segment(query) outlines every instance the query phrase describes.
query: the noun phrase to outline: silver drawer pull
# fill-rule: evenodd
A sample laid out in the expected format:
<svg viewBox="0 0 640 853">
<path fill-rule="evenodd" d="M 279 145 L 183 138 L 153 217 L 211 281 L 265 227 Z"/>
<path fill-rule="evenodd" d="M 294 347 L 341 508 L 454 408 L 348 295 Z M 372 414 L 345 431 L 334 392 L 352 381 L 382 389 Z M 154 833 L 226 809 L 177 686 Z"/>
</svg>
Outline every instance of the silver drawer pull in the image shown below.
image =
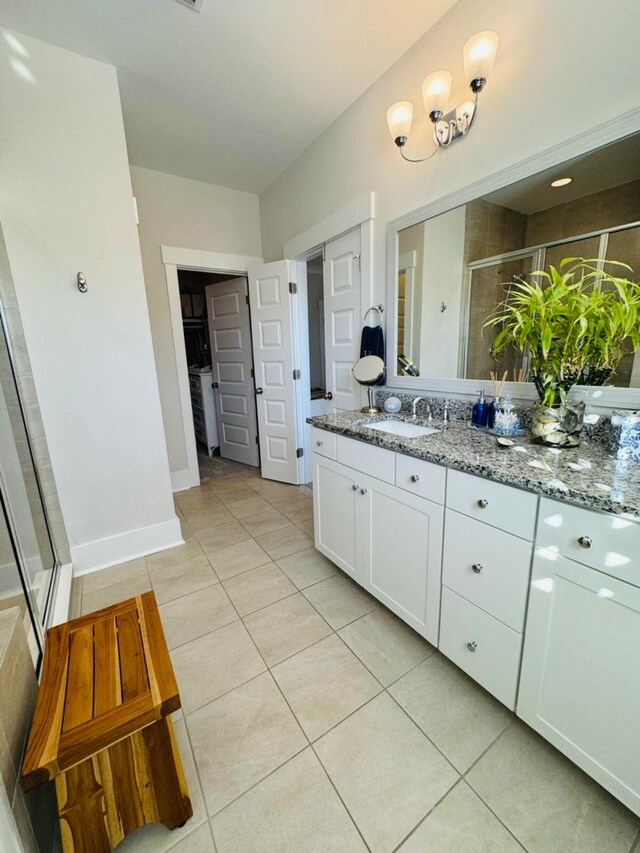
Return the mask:
<svg viewBox="0 0 640 853">
<path fill-rule="evenodd" d="M 415 483 L 419 481 L 420 477 L 418 474 L 412 474 L 410 478 L 411 482 Z"/>
<path fill-rule="evenodd" d="M 353 491 L 357 491 L 360 488 L 358 484 L 352 484 L 352 489 Z"/>
<path fill-rule="evenodd" d="M 467 649 L 471 652 L 475 652 L 477 648 L 477 642 L 473 641 L 466 643 Z"/>
<path fill-rule="evenodd" d="M 488 505 L 489 501 L 486 499 L 481 499 L 477 500 L 477 506 L 482 509 L 486 508 Z"/>
<path fill-rule="evenodd" d="M 323 441 L 319 440 L 317 441 L 316 442 L 316 446 L 320 447 L 323 446 Z"/>
<path fill-rule="evenodd" d="M 363 495 L 365 495 L 368 491 L 368 489 L 366 488 L 361 488 L 360 490 L 360 494 Z"/>
<path fill-rule="evenodd" d="M 474 573 L 479 574 L 483 571 L 483 565 L 479 563 L 474 563 L 476 564 L 472 564 L 471 568 Z"/>
<path fill-rule="evenodd" d="M 589 549 L 592 545 L 592 538 L 588 536 L 580 536 L 577 541 L 580 547 L 584 549 Z"/>
</svg>

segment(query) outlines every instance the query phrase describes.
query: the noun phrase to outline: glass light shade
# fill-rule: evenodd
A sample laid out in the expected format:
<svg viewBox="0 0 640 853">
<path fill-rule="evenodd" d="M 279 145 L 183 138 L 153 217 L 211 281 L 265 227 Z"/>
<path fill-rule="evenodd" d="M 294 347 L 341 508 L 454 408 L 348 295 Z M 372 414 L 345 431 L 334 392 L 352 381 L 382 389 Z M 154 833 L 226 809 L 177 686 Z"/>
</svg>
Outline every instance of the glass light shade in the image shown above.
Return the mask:
<svg viewBox="0 0 640 853">
<path fill-rule="evenodd" d="M 465 45 L 463 53 L 466 79 L 469 83 L 478 78 L 488 78 L 493 66 L 498 46 L 499 38 L 497 33 L 492 31 L 483 31 L 470 38 Z"/>
<path fill-rule="evenodd" d="M 409 102 L 404 101 L 396 103 L 389 108 L 387 112 L 387 120 L 390 132 L 394 141 L 399 137 L 408 137 L 412 127 L 413 111 L 413 105 Z"/>
<path fill-rule="evenodd" d="M 445 113 L 449 99 L 452 82 L 452 74 L 446 71 L 439 71 L 430 75 L 423 81 L 422 92 L 425 109 L 428 115 L 435 111 Z"/>
</svg>

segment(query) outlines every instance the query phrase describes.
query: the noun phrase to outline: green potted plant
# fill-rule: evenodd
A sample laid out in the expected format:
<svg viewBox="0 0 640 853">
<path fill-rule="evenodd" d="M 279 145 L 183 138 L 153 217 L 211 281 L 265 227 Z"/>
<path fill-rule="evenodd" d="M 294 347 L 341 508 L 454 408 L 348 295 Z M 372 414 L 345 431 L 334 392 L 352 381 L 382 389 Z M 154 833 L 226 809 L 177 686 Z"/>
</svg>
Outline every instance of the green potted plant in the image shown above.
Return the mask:
<svg viewBox="0 0 640 853">
<path fill-rule="evenodd" d="M 576 446 L 580 442 L 584 413 L 584 402 L 567 400 L 570 389 L 584 378 L 585 373 L 608 370 L 610 376 L 622 357 L 624 341 L 629 340 L 634 347 L 640 346 L 640 286 L 598 267 L 598 261 L 566 257 L 559 266 L 533 272 L 529 281 L 522 279 L 512 284 L 506 299 L 483 325 L 498 329 L 492 348 L 494 357 L 511 344 L 530 355 L 530 377 L 538 392 L 539 402 L 533 407 L 532 434 L 535 442 L 557 447 Z M 630 268 L 618 262 L 605 262 L 607 266 Z"/>
</svg>

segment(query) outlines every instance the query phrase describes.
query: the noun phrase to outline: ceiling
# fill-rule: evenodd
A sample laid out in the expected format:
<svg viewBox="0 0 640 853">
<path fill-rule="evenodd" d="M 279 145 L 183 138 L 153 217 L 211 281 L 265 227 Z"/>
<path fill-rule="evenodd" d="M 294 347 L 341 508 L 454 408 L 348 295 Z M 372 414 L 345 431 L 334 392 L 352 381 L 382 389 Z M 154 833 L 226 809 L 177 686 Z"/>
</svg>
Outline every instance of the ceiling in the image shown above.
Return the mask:
<svg viewBox="0 0 640 853">
<path fill-rule="evenodd" d="M 635 134 L 558 166 L 536 174 L 485 196 L 485 200 L 499 204 L 527 215 L 559 205 L 609 188 L 640 179 L 640 134 Z M 551 182 L 562 177 L 571 177 L 573 182 L 562 187 L 554 188 L 550 186 Z"/>
<path fill-rule="evenodd" d="M 182 176 L 251 192 L 261 192 L 364 91 L 457 1 L 452 0 L 357 0 L 205 0 L 200 14 L 173 0 L 0 0 L 0 19 L 5 27 L 115 65 L 118 69 L 130 163 Z"/>
</svg>

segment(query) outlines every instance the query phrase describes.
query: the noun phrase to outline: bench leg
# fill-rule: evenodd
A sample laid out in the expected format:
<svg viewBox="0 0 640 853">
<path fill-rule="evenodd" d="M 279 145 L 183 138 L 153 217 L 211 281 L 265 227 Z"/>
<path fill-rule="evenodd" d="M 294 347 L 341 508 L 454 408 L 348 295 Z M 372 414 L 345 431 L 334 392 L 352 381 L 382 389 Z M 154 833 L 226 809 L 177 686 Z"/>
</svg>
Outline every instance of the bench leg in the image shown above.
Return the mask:
<svg viewBox="0 0 640 853">
<path fill-rule="evenodd" d="M 56 789 L 64 853 L 109 853 L 128 833 L 145 824 L 159 822 L 171 829 L 184 825 L 193 813 L 171 720 L 164 718 L 71 768 L 56 778 Z"/>
</svg>

